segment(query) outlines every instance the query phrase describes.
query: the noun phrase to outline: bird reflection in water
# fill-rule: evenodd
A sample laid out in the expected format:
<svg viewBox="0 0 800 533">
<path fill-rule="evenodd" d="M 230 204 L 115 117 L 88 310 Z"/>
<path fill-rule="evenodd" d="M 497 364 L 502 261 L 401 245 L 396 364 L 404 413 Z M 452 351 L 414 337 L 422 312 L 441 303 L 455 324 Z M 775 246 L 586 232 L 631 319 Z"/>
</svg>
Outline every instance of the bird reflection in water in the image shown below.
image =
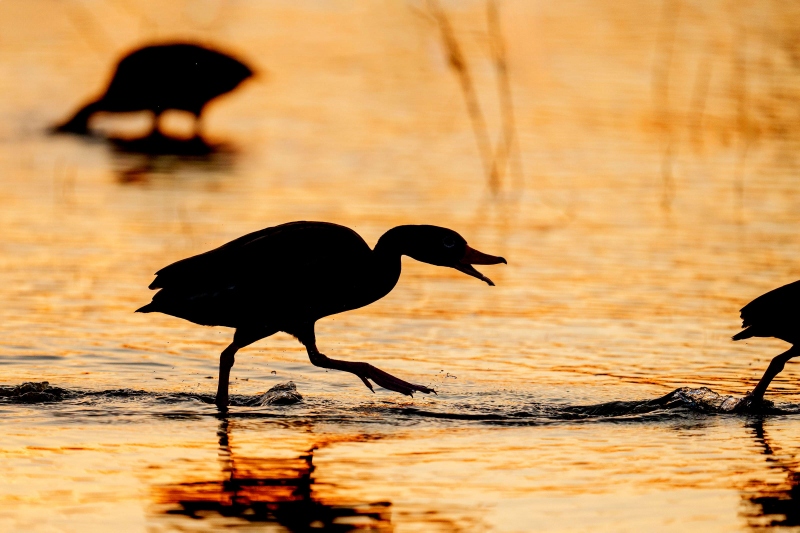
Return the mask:
<svg viewBox="0 0 800 533">
<path fill-rule="evenodd" d="M 236 150 L 228 144 L 209 142 L 201 136 L 188 139 L 178 139 L 156 132 L 146 137 L 131 140 L 123 139 L 109 139 L 113 144 L 114 166 L 118 181 L 124 184 L 147 183 L 155 176 L 168 176 L 182 174 L 230 174 L 236 160 Z"/>
<path fill-rule="evenodd" d="M 291 459 L 246 457 L 237 456 L 231 441 L 233 422 L 224 417 L 219 426 L 218 432 L 222 469 L 226 476 L 224 480 L 179 483 L 158 488 L 156 496 L 158 503 L 167 505 L 166 515 L 181 515 L 196 519 L 210 518 L 214 516 L 239 519 L 252 523 L 276 523 L 293 532 L 319 531 L 346 532 L 357 530 L 391 531 L 390 502 L 356 503 L 331 502 L 314 494 L 314 452 L 332 441 L 317 444 L 303 454 Z"/>
<path fill-rule="evenodd" d="M 756 529 L 778 527 L 795 527 L 800 526 L 800 478 L 799 465 L 795 461 L 781 458 L 772 446 L 763 426 L 763 419 L 759 418 L 753 422 L 751 426 L 755 439 L 762 451 L 763 455 L 767 456 L 768 467 L 772 470 L 783 471 L 786 476 L 784 481 L 750 480 L 743 490 L 743 500 L 748 505 L 744 513 L 750 527 Z"/>
</svg>

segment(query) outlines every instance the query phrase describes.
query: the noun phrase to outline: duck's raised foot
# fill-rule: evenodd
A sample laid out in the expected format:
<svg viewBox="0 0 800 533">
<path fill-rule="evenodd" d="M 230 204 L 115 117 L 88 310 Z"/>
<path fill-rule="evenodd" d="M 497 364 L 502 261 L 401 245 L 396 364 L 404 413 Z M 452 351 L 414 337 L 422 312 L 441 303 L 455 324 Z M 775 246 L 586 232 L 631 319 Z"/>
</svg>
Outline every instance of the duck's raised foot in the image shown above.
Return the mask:
<svg viewBox="0 0 800 533">
<path fill-rule="evenodd" d="M 436 390 L 420 385 L 410 383 L 398 378 L 367 363 L 353 363 L 357 368 L 352 370 L 373 393 L 374 389 L 369 380 L 382 387 L 389 390 L 413 397 L 413 392 L 420 392 L 426 394 L 436 394 Z"/>
<path fill-rule="evenodd" d="M 315 366 L 348 372 L 357 375 L 367 387 L 374 393 L 374 389 L 370 380 L 376 384 L 386 389 L 413 397 L 413 392 L 431 393 L 436 394 L 436 390 L 420 385 L 410 383 L 400 379 L 365 362 L 351 362 L 333 359 L 317 351 L 314 345 L 309 348 L 309 356 L 311 361 Z"/>
</svg>

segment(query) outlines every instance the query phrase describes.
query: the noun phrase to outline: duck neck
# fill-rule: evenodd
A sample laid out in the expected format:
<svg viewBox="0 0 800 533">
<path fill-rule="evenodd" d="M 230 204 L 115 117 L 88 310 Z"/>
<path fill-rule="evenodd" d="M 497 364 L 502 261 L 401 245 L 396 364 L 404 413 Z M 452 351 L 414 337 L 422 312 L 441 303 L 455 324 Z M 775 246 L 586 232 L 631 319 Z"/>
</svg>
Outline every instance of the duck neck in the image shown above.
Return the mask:
<svg viewBox="0 0 800 533">
<path fill-rule="evenodd" d="M 413 230 L 413 226 L 398 226 L 389 230 L 381 236 L 374 248 L 373 252 L 376 262 L 376 267 L 388 278 L 392 278 L 392 286 L 396 283 L 399 278 L 401 270 L 401 257 L 405 252 L 405 244 L 408 240 Z"/>
<path fill-rule="evenodd" d="M 381 236 L 374 248 L 375 257 L 381 261 L 399 262 L 402 255 L 407 254 L 406 247 L 413 234 L 415 226 L 406 225 L 395 227 L 389 230 Z"/>
</svg>

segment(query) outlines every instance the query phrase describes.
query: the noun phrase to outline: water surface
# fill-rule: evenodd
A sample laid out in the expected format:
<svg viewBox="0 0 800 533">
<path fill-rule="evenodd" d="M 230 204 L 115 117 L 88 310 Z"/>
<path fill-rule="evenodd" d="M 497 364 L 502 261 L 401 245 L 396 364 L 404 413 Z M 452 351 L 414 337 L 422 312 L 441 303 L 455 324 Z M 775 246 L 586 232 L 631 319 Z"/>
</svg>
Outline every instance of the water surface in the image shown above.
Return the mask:
<svg viewBox="0 0 800 533">
<path fill-rule="evenodd" d="M 791 363 L 767 393 L 778 409 L 764 416 L 738 415 L 726 407 L 750 390 L 782 343 L 762 338 L 734 344 L 739 308 L 756 295 L 798 278 L 797 117 L 800 75 L 796 48 L 797 10 L 781 3 L 637 2 L 631 4 L 498 2 L 511 92 L 500 93 L 492 29 L 485 2 L 405 2 L 160 2 L 5 2 L 0 5 L 0 298 L 2 386 L 45 381 L 64 392 L 26 404 L 11 394 L 0 401 L 0 459 L 5 481 L 0 489 L 0 525 L 8 531 L 211 531 L 220 529 L 441 531 L 690 530 L 717 531 L 800 527 L 797 505 L 800 394 Z M 215 388 L 217 359 L 232 333 L 163 316 L 132 313 L 152 296 L 147 287 L 158 268 L 259 228 L 300 219 L 333 221 L 356 229 L 371 245 L 394 224 L 429 223 L 454 228 L 479 250 L 507 257 L 510 264 L 482 269 L 498 286 L 404 258 L 403 278 L 390 295 L 369 307 L 320 321 L 317 345 L 330 356 L 373 364 L 438 392 L 409 399 L 381 389 L 372 395 L 354 376 L 313 368 L 300 344 L 285 334 L 261 341 L 237 354 L 232 390 L 237 402 L 224 417 L 208 402 Z M 188 39 L 219 46 L 252 64 L 259 76 L 210 105 L 205 125 L 209 154 L 141 154 L 135 145 L 48 135 L 45 130 L 101 91 L 117 58 L 136 46 L 162 39 Z M 492 147 L 502 147 L 504 93 L 512 96 L 515 139 L 495 181 L 490 183 L 460 85 L 442 40 L 440 13 L 446 16 L 466 62 Z M 297 405 L 249 406 L 269 387 L 292 380 L 305 399 Z M 98 117 L 97 128 L 123 138 L 147 126 L 141 117 Z M 172 132 L 184 132 L 186 116 L 166 117 Z M 680 388 L 667 403 L 652 404 Z"/>
</svg>

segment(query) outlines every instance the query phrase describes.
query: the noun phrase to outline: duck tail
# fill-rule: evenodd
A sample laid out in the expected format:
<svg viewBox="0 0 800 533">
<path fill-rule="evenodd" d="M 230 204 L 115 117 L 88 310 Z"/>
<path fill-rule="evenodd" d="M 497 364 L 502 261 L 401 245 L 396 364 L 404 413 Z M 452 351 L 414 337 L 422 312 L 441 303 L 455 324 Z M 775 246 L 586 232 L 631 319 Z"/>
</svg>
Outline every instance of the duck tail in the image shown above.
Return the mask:
<svg viewBox="0 0 800 533">
<path fill-rule="evenodd" d="M 757 335 L 753 330 L 753 326 L 749 326 L 743 330 L 732 337 L 732 340 L 736 341 L 751 338 Z"/>
<path fill-rule="evenodd" d="M 67 121 L 59 125 L 52 127 L 51 131 L 54 133 L 71 133 L 85 135 L 89 133 L 88 122 L 92 115 L 101 109 L 100 102 L 96 101 L 88 104 L 75 113 L 75 115 Z"/>
<path fill-rule="evenodd" d="M 136 310 L 135 312 L 140 313 L 147 313 L 156 312 L 160 311 L 156 308 L 155 302 L 151 302 Z"/>
</svg>

